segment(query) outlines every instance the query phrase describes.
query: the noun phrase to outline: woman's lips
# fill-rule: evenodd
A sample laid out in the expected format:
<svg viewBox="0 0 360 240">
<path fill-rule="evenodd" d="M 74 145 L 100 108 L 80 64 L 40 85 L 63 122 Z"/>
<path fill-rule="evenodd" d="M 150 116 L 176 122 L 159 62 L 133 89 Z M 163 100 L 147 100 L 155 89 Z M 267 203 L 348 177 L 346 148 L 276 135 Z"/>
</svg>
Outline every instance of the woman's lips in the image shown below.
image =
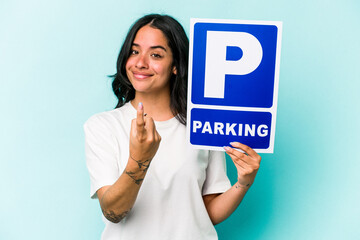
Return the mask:
<svg viewBox="0 0 360 240">
<path fill-rule="evenodd" d="M 137 79 L 145 79 L 152 76 L 152 74 L 141 73 L 133 72 L 133 76 Z"/>
</svg>

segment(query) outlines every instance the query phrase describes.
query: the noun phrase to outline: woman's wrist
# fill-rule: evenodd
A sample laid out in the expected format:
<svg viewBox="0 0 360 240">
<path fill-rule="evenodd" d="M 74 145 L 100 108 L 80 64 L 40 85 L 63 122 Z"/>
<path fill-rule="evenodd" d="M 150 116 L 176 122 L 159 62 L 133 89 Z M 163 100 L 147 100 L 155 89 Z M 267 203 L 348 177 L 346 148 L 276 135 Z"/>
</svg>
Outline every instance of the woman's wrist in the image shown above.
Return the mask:
<svg viewBox="0 0 360 240">
<path fill-rule="evenodd" d="M 238 178 L 238 180 L 235 184 L 235 188 L 239 188 L 248 189 L 251 187 L 252 183 L 250 182 L 245 182 L 240 180 L 240 178 Z"/>
<path fill-rule="evenodd" d="M 143 168 L 139 167 L 139 164 L 130 157 L 129 157 L 127 165 L 124 171 L 124 174 L 128 175 L 133 181 L 135 184 L 140 185 L 144 179 L 146 174 L 146 170 Z"/>
<path fill-rule="evenodd" d="M 129 161 L 133 163 L 133 166 L 135 162 L 138 168 L 138 170 L 140 170 L 144 172 L 146 172 L 150 166 L 151 160 L 153 159 L 149 158 L 151 159 L 137 159 L 133 157 L 132 156 L 130 153 L 129 157 Z"/>
</svg>

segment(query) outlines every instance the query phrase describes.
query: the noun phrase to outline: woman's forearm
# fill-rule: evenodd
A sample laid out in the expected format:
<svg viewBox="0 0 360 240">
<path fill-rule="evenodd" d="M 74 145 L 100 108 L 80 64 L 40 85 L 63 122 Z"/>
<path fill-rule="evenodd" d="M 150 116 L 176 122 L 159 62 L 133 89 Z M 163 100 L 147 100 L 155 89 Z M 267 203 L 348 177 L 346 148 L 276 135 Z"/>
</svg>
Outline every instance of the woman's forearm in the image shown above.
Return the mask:
<svg viewBox="0 0 360 240">
<path fill-rule="evenodd" d="M 238 182 L 233 185 L 230 189 L 223 193 L 218 195 L 206 203 L 206 207 L 209 215 L 214 225 L 215 225 L 223 221 L 227 218 L 234 212 L 241 202 L 249 188 L 242 186 Z"/>
<path fill-rule="evenodd" d="M 128 163 L 123 173 L 113 185 L 104 187 L 98 190 L 98 195 L 102 211 L 105 217 L 110 221 L 116 223 L 120 222 L 129 212 L 133 206 L 137 197 L 140 188 L 147 171 L 147 167 L 143 166 L 139 166 L 136 162 L 131 159 L 129 159 Z"/>
</svg>

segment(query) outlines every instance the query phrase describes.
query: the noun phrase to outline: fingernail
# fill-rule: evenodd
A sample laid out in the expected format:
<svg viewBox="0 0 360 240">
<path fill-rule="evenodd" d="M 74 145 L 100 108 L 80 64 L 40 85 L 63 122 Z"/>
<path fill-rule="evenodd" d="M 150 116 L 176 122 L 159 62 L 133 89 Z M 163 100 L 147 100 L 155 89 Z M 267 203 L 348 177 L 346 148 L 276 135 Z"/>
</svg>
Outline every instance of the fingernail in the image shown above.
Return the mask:
<svg viewBox="0 0 360 240">
<path fill-rule="evenodd" d="M 142 102 L 139 102 L 138 107 L 141 111 L 143 109 L 143 105 Z"/>
<path fill-rule="evenodd" d="M 227 146 L 222 147 L 227 151 L 229 151 L 231 149 Z"/>
<path fill-rule="evenodd" d="M 230 145 L 232 145 L 236 142 L 230 142 Z"/>
</svg>

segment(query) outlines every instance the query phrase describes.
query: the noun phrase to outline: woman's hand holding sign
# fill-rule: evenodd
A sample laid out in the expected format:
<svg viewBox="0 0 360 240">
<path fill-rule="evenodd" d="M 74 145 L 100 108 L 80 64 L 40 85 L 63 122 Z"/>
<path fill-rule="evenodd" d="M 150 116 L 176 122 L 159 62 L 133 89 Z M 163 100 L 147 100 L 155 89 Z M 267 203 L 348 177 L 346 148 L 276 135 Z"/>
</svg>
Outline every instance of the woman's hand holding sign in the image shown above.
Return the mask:
<svg viewBox="0 0 360 240">
<path fill-rule="evenodd" d="M 253 149 L 245 145 L 238 142 L 233 142 L 229 144 L 235 148 L 228 147 L 224 147 L 226 152 L 231 158 L 235 165 L 237 169 L 238 177 L 238 182 L 235 187 L 245 188 L 249 188 L 254 181 L 258 170 L 260 166 L 261 159 L 260 155 L 256 153 Z M 233 148 L 241 149 L 241 150 L 245 152 L 241 152 Z"/>
</svg>

